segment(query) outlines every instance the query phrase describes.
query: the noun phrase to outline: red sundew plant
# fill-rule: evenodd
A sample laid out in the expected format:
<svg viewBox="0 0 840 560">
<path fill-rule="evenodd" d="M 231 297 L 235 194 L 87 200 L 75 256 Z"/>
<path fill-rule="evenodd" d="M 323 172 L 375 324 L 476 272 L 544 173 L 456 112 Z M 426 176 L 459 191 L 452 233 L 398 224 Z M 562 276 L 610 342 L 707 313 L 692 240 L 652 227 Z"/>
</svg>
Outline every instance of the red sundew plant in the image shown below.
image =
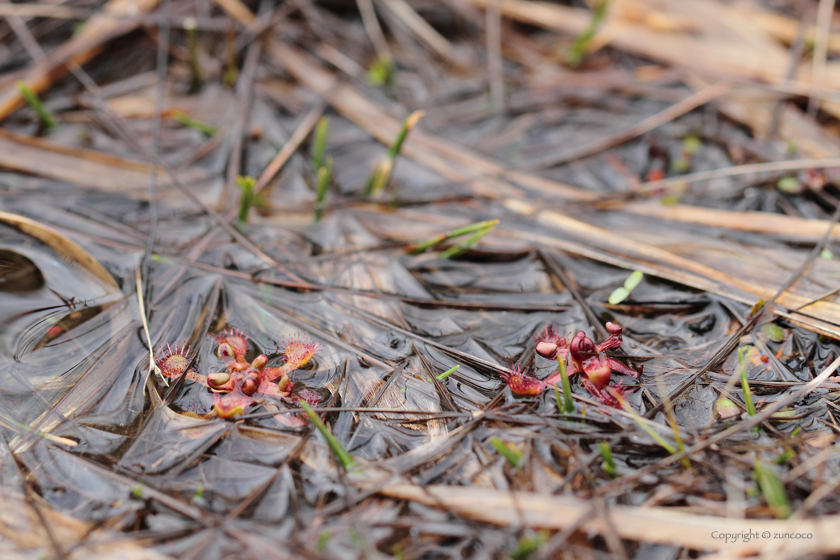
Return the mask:
<svg viewBox="0 0 840 560">
<path fill-rule="evenodd" d="M 190 368 L 185 377 L 209 388 L 214 394 L 214 413 L 221 418 L 230 418 L 242 414 L 248 406 L 262 401 L 266 397 L 278 397 L 293 405 L 302 399 L 313 407 L 321 401 L 320 394 L 308 389 L 301 389 L 293 396 L 293 383 L 289 377 L 290 373 L 306 365 L 320 349 L 320 344 L 297 335 L 284 341 L 284 363 L 279 367 L 268 367 L 268 356 L 260 354 L 249 363 L 245 357 L 248 346 L 248 335 L 238 329 L 228 329 L 214 336 L 217 345 L 216 354 L 225 365 L 227 371 L 210 373 L 205 376 Z M 157 366 L 162 376 L 176 379 L 183 374 L 190 362 L 189 349 L 186 345 L 172 347 L 168 343 L 165 350 L 161 346 Z M 288 424 L 287 419 L 278 414 L 280 421 Z"/>
<path fill-rule="evenodd" d="M 614 371 L 638 379 L 642 370 L 634 370 L 605 354 L 605 350 L 619 348 L 622 343 L 622 327 L 614 323 L 608 322 L 606 327 L 610 335 L 603 343 L 597 345 L 582 330 L 572 337 L 571 333 L 565 337 L 559 337 L 550 325 L 538 339 L 535 352 L 548 359 L 560 359 L 568 364 L 567 369 L 569 375 L 580 373 L 584 375 L 583 386 L 594 396 L 606 405 L 617 408 L 620 406 L 618 400 L 606 391 Z M 515 394 L 527 396 L 535 396 L 541 394 L 547 387 L 557 384 L 561 379 L 560 371 L 543 380 L 538 379 L 531 373 L 524 373 L 518 364 L 514 364 L 507 372 L 502 373 L 502 378 Z M 618 386 L 610 387 L 620 393 L 622 389 Z"/>
</svg>

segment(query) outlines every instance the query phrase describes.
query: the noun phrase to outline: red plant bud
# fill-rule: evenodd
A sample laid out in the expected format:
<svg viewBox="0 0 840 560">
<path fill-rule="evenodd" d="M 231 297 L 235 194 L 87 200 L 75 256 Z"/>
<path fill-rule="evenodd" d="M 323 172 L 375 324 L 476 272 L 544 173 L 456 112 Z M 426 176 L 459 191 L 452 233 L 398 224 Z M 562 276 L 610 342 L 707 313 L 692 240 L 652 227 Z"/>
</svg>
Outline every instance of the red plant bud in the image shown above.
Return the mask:
<svg viewBox="0 0 840 560">
<path fill-rule="evenodd" d="M 220 372 L 216 373 L 211 373 L 207 375 L 207 382 L 210 387 L 214 389 L 217 389 L 226 384 L 230 381 L 231 377 L 230 373 L 224 372 Z"/>
<path fill-rule="evenodd" d="M 253 395 L 257 391 L 258 385 L 254 378 L 249 377 L 243 381 L 241 386 L 241 390 L 244 394 L 249 395 Z"/>
<path fill-rule="evenodd" d="M 539 355 L 543 357 L 551 360 L 556 359 L 557 354 L 558 350 L 558 346 L 556 343 L 548 341 L 539 341 L 536 346 L 536 351 Z"/>
</svg>

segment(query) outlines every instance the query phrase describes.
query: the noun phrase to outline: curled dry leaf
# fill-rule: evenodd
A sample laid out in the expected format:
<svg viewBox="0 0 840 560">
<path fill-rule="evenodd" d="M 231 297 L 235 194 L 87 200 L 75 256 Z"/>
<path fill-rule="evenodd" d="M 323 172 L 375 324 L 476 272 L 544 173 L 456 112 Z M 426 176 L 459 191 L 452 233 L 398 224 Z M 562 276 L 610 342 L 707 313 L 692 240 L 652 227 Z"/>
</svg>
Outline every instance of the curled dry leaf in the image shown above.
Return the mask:
<svg viewBox="0 0 840 560">
<path fill-rule="evenodd" d="M 75 263 L 95 276 L 111 291 L 118 291 L 119 287 L 112 275 L 92 256 L 79 245 L 60 232 L 54 229 L 23 216 L 5 212 L 0 212 L 0 220 L 39 240 L 53 249 L 70 262 Z"/>
</svg>

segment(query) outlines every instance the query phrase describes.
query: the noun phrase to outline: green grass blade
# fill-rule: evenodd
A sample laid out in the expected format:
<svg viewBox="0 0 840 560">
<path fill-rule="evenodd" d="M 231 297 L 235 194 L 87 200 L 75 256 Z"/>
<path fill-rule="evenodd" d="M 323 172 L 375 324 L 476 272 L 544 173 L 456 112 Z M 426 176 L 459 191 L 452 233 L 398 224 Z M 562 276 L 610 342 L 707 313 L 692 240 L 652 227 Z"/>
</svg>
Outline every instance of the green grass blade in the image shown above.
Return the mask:
<svg viewBox="0 0 840 560">
<path fill-rule="evenodd" d="M 379 87 L 383 86 L 392 87 L 394 83 L 394 78 L 395 70 L 393 62 L 389 55 L 383 55 L 369 67 L 367 78 L 369 84 Z"/>
<path fill-rule="evenodd" d="M 388 154 L 388 158 L 393 161 L 397 157 L 408 134 L 417 124 L 424 115 L 424 111 L 415 111 L 404 120 L 401 129 L 396 138 L 389 148 Z"/>
<path fill-rule="evenodd" d="M 575 409 L 571 391 L 570 382 L 567 371 L 565 361 L 559 354 L 557 358 L 558 362 L 558 367 L 561 377 L 561 383 L 563 392 L 564 404 L 564 412 L 567 414 L 571 414 L 575 412 Z M 556 383 L 555 385 L 555 392 L 556 390 Z"/>
<path fill-rule="evenodd" d="M 602 20 L 606 16 L 609 0 L 602 0 L 595 5 L 590 21 L 587 26 L 576 38 L 567 55 L 567 63 L 571 66 L 578 66 L 581 62 L 586 52 L 586 48 L 595 34 Z"/>
<path fill-rule="evenodd" d="M 476 222 L 450 231 L 446 233 L 433 237 L 409 247 L 408 252 L 415 254 L 423 252 L 444 242 L 461 236 L 484 231 L 485 233 L 489 231 L 499 223 L 499 219 L 486 221 Z"/>
<path fill-rule="evenodd" d="M 325 148 L 330 121 L 328 117 L 322 117 L 318 122 L 316 126 L 313 140 L 312 163 L 312 167 L 313 171 L 318 172 L 324 166 Z"/>
<path fill-rule="evenodd" d="M 791 510 L 785 490 L 784 486 L 777 476 L 772 467 L 756 459 L 754 466 L 754 474 L 759 487 L 767 503 L 777 518 L 787 519 L 791 514 Z"/>
<path fill-rule="evenodd" d="M 446 379 L 460 368 L 460 365 L 455 365 L 455 366 L 444 372 L 436 376 L 438 380 L 442 381 Z"/>
<path fill-rule="evenodd" d="M 314 217 L 315 222 L 319 221 L 322 217 L 325 204 L 326 195 L 328 190 L 331 177 L 332 161 L 332 157 L 327 157 L 326 164 L 318 169 L 316 199 Z"/>
<path fill-rule="evenodd" d="M 605 472 L 612 478 L 617 477 L 617 468 L 608 442 L 603 441 L 599 443 L 599 448 L 603 461 L 603 467 Z"/>
<path fill-rule="evenodd" d="M 56 122 L 54 116 L 45 107 L 36 93 L 32 91 L 28 85 L 22 81 L 19 80 L 14 83 L 21 95 L 30 107 L 34 110 L 44 127 L 52 131 L 56 126 Z"/>
<path fill-rule="evenodd" d="M 523 456 L 521 452 L 512 448 L 499 438 L 494 436 L 490 441 L 498 453 L 504 457 L 514 468 L 518 467 L 521 463 Z"/>
<path fill-rule="evenodd" d="M 357 467 L 357 464 L 350 454 L 346 451 L 336 437 L 329 431 L 324 423 L 304 400 L 299 400 L 300 407 L 306 412 L 310 419 L 326 440 L 331 450 L 338 460 L 347 471 Z"/>
<path fill-rule="evenodd" d="M 658 433 L 652 428 L 639 416 L 619 393 L 611 388 L 607 389 L 619 402 L 621 406 L 644 431 L 657 443 L 665 449 L 671 454 L 674 454 L 678 451 Z"/>
<path fill-rule="evenodd" d="M 191 118 L 187 114 L 180 111 L 177 111 L 172 114 L 172 118 L 187 127 L 198 131 L 208 137 L 214 136 L 217 132 L 218 128 L 195 119 Z"/>
<path fill-rule="evenodd" d="M 742 389 L 744 396 L 745 406 L 748 416 L 754 416 L 756 411 L 748 379 L 744 362 L 743 348 L 738 348 L 738 355 L 741 383 Z M 751 430 L 758 433 L 760 430 L 759 426 L 756 426 Z"/>
<path fill-rule="evenodd" d="M 254 190 L 255 182 L 253 178 L 249 176 L 240 176 L 235 180 L 241 190 L 240 203 L 238 217 L 239 222 L 243 224 L 247 222 L 250 209 L 254 202 Z"/>
<path fill-rule="evenodd" d="M 377 197 L 385 188 L 390 180 L 396 159 L 408 134 L 416 125 L 424 115 L 424 111 L 415 111 L 404 120 L 402 127 L 394 141 L 389 148 L 387 154 L 373 169 L 366 183 L 365 194 L 367 196 Z"/>
<path fill-rule="evenodd" d="M 493 226 L 480 230 L 462 242 L 453 247 L 448 248 L 440 253 L 440 258 L 446 260 L 460 255 L 474 245 L 490 231 Z"/>
</svg>

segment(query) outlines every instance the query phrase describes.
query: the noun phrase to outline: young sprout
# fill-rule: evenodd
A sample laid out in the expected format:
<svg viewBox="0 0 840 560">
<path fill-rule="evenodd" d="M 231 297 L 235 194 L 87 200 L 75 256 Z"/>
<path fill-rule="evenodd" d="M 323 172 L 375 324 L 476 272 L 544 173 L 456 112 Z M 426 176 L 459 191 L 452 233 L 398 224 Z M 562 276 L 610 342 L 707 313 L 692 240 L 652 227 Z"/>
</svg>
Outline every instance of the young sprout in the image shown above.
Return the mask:
<svg viewBox="0 0 840 560">
<path fill-rule="evenodd" d="M 777 465 L 783 465 L 788 463 L 792 459 L 797 456 L 796 452 L 792 449 L 788 447 L 772 462 Z"/>
<path fill-rule="evenodd" d="M 612 388 L 607 389 L 619 402 L 622 408 L 629 414 L 639 427 L 641 427 L 650 437 L 671 454 L 676 454 L 677 450 L 658 433 L 654 429 L 649 426 L 647 422 L 638 415 L 620 393 Z M 681 462 L 685 468 L 691 466 L 687 458 L 683 458 Z"/>
<path fill-rule="evenodd" d="M 563 391 L 564 405 L 564 410 L 560 411 L 561 415 L 564 411 L 567 414 L 571 414 L 575 412 L 575 409 L 572 397 L 569 378 L 564 357 L 558 354 L 557 358 L 559 371 L 561 376 L 561 383 Z M 554 387 L 557 399 L 558 411 L 560 408 L 559 394 L 557 396 L 557 387 L 555 383 Z"/>
<path fill-rule="evenodd" d="M 415 111 L 405 119 L 401 129 L 396 138 L 389 148 L 387 154 L 375 165 L 368 178 L 365 189 L 365 196 L 378 197 L 389 183 L 396 159 L 408 134 L 417 124 L 424 115 L 424 111 Z"/>
<path fill-rule="evenodd" d="M 540 547 L 548 541 L 551 535 L 549 531 L 545 530 L 541 530 L 535 534 L 523 536 L 519 539 L 515 548 L 510 554 L 511 560 L 528 560 L 534 553 L 538 551 Z"/>
<path fill-rule="evenodd" d="M 255 182 L 253 178 L 249 176 L 240 176 L 235 180 L 241 190 L 240 205 L 239 207 L 238 220 L 241 224 L 247 223 L 249 211 L 254 202 L 254 190 Z"/>
<path fill-rule="evenodd" d="M 331 533 L 327 530 L 323 530 L 320 534 L 316 542 L 315 550 L 318 552 L 322 552 L 325 550 L 328 543 L 331 537 Z"/>
<path fill-rule="evenodd" d="M 473 234 L 463 242 L 454 247 L 441 252 L 440 257 L 446 259 L 459 255 L 465 251 L 493 229 L 499 223 L 499 219 L 474 223 L 431 238 L 417 244 L 408 247 L 406 251 L 412 254 L 418 254 L 437 246 L 449 240 L 471 234 Z"/>
<path fill-rule="evenodd" d="M 592 16 L 587 26 L 576 38 L 567 55 L 567 63 L 574 67 L 580 64 L 586 52 L 588 46 L 595 34 L 601 22 L 607 14 L 609 0 L 600 0 L 594 5 Z"/>
<path fill-rule="evenodd" d="M 746 369 L 744 362 L 744 355 L 743 348 L 738 348 L 738 357 L 742 389 L 744 394 L 745 405 L 748 416 L 755 416 L 756 412 L 755 406 L 753 400 L 752 395 L 747 376 Z M 760 431 L 759 427 L 755 426 L 752 431 L 756 432 Z"/>
<path fill-rule="evenodd" d="M 317 182 L 316 199 L 314 215 L 314 221 L 317 222 L 321 220 L 325 206 L 326 196 L 328 190 L 331 177 L 332 162 L 332 158 L 328 157 L 325 164 L 318 169 L 317 178 Z"/>
<path fill-rule="evenodd" d="M 440 258 L 446 260 L 461 255 L 478 242 L 485 235 L 493 228 L 492 227 L 478 231 L 462 242 L 441 252 L 440 254 Z"/>
<path fill-rule="evenodd" d="M 54 117 L 45 107 L 35 92 L 33 92 L 27 84 L 19 80 L 14 83 L 21 95 L 28 104 L 36 113 L 42 125 L 49 130 L 53 130 L 56 126 L 56 122 Z"/>
<path fill-rule="evenodd" d="M 637 270 L 630 274 L 625 281 L 623 285 L 612 292 L 608 299 L 608 303 L 612 305 L 617 305 L 624 301 L 639 284 L 643 278 L 643 273 Z"/>
<path fill-rule="evenodd" d="M 218 128 L 198 120 L 192 118 L 182 111 L 174 111 L 171 116 L 174 119 L 183 125 L 198 131 L 208 137 L 214 136 L 218 130 Z"/>
<path fill-rule="evenodd" d="M 760 299 L 752 307 L 747 319 L 750 320 L 763 310 L 766 304 L 765 299 Z"/>
<path fill-rule="evenodd" d="M 323 117 L 318 121 L 315 130 L 312 147 L 312 170 L 317 173 L 324 166 L 325 146 L 330 123 L 329 118 Z"/>
<path fill-rule="evenodd" d="M 603 460 L 602 467 L 607 474 L 612 478 L 618 477 L 616 464 L 612 455 L 610 446 L 608 442 L 603 441 L 599 443 L 599 449 Z"/>
<path fill-rule="evenodd" d="M 394 65 L 390 56 L 386 55 L 382 55 L 373 63 L 369 69 L 367 79 L 369 84 L 378 87 L 386 86 L 391 88 L 394 83 Z"/>
<path fill-rule="evenodd" d="M 460 368 L 460 365 L 455 365 L 455 366 L 444 372 L 436 376 L 437 380 L 443 381 L 446 379 Z"/>
<path fill-rule="evenodd" d="M 786 519 L 791 515 L 791 510 L 784 487 L 772 467 L 757 459 L 754 461 L 754 475 L 762 494 L 773 513 L 777 518 Z"/>
<path fill-rule="evenodd" d="M 499 454 L 503 456 L 513 468 L 519 467 L 523 458 L 523 454 L 517 449 L 507 444 L 499 438 L 494 436 L 490 439 L 491 443 Z"/>
</svg>

